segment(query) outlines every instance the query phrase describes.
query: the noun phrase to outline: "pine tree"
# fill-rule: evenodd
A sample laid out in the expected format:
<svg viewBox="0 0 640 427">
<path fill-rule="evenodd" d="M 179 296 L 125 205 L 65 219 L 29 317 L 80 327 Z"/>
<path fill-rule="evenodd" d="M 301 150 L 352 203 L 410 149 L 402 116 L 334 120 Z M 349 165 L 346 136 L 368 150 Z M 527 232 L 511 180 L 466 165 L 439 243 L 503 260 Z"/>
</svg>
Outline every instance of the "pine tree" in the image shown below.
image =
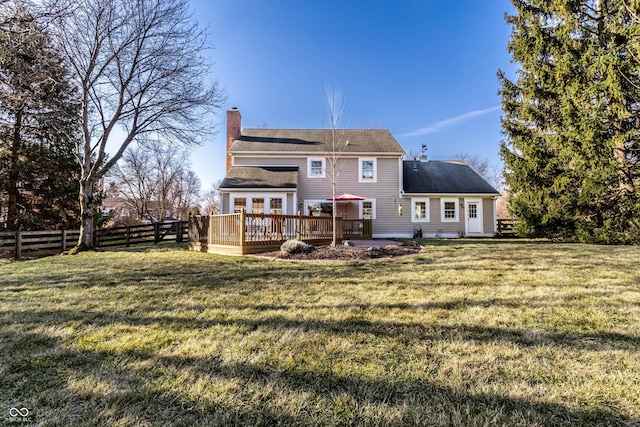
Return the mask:
<svg viewBox="0 0 640 427">
<path fill-rule="evenodd" d="M 509 80 L 503 73 L 499 73 L 504 114 L 502 125 L 506 140 L 502 142 L 501 153 L 506 166 L 505 179 L 511 192 L 510 209 L 523 235 L 608 243 L 638 241 L 640 234 L 640 173 L 638 159 L 638 148 L 640 97 L 639 55 L 634 48 L 640 29 L 634 18 L 635 7 L 620 0 L 578 0 L 574 1 L 512 0 L 517 13 L 506 18 L 512 29 L 512 37 L 508 48 L 514 60 L 520 67 L 516 82 Z"/>
<path fill-rule="evenodd" d="M 78 225 L 79 208 L 77 197 L 77 186 L 73 182 L 79 171 L 74 155 L 74 138 L 77 134 L 79 105 L 75 98 L 75 90 L 69 83 L 69 77 L 61 58 L 53 46 L 49 37 L 22 4 L 10 3 L 2 6 L 0 21 L 3 25 L 0 29 L 0 204 L 9 229 L 71 228 Z"/>
</svg>

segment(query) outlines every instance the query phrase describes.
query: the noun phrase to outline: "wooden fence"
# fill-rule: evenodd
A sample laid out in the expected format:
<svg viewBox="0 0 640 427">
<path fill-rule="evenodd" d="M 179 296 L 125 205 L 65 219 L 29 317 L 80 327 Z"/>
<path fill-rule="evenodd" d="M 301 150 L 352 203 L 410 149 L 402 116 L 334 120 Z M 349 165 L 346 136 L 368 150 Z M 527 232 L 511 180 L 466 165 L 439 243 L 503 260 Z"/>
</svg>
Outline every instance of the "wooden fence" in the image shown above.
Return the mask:
<svg viewBox="0 0 640 427">
<path fill-rule="evenodd" d="M 234 214 L 190 217 L 189 228 L 189 245 L 191 250 L 217 253 L 241 255 L 277 249 L 288 239 L 297 239 L 313 245 L 329 244 L 332 240 L 333 234 L 332 218 L 312 216 L 248 214 L 244 212 Z M 339 242 L 344 238 L 371 238 L 371 220 L 351 220 L 347 222 L 337 217 L 336 228 L 336 238 Z"/>
<path fill-rule="evenodd" d="M 62 252 L 76 245 L 79 235 L 79 230 L 60 230 L 56 231 L 32 231 L 0 232 L 0 257 L 11 257 L 17 260 L 25 256 L 38 256 Z M 141 243 L 152 243 L 156 244 L 163 240 L 173 239 L 177 242 L 185 241 L 188 223 L 184 221 L 156 223 L 146 225 L 126 226 L 114 227 L 96 230 L 95 237 L 95 243 L 96 247 L 128 246 Z"/>
<path fill-rule="evenodd" d="M 133 244 L 146 243 L 152 243 L 157 244 L 168 236 L 173 236 L 176 242 L 182 242 L 187 231 L 188 222 L 178 221 L 177 222 L 155 223 L 146 225 L 124 226 L 106 228 L 97 230 L 95 241 L 95 245 L 98 247 L 123 246 L 127 247 Z"/>
<path fill-rule="evenodd" d="M 514 221 L 510 219 L 497 219 L 497 232 L 499 236 L 504 237 L 515 237 L 516 233 L 514 227 Z"/>
</svg>

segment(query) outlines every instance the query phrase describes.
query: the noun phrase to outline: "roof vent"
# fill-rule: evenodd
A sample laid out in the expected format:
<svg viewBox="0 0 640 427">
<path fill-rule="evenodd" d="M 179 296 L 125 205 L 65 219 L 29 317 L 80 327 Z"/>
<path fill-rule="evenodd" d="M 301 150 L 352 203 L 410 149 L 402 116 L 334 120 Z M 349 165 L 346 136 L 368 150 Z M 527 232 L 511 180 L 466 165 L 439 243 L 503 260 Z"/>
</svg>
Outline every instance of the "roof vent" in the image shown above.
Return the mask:
<svg viewBox="0 0 640 427">
<path fill-rule="evenodd" d="M 417 166 L 418 160 L 418 158 L 416 157 L 414 157 L 413 162 L 413 172 L 417 172 L 418 168 Z"/>
</svg>

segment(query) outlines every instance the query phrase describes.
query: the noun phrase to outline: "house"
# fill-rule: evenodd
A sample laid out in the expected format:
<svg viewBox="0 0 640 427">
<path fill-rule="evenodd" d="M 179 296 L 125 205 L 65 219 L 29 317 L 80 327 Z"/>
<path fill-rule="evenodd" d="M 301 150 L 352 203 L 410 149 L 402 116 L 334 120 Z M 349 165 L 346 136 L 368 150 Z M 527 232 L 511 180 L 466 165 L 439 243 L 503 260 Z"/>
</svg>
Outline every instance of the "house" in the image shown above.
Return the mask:
<svg viewBox="0 0 640 427">
<path fill-rule="evenodd" d="M 431 161 L 424 157 L 403 161 L 404 151 L 389 130 L 367 129 L 350 130 L 312 129 L 241 129 L 241 113 L 235 108 L 227 112 L 227 173 L 220 187 L 221 199 L 221 214 L 243 211 L 250 213 L 325 216 L 332 216 L 332 184 L 335 180 L 337 196 L 348 192 L 347 200 L 337 202 L 336 214 L 344 219 L 371 219 L 373 238 L 413 237 L 418 236 L 431 237 L 492 236 L 496 233 L 496 201 L 499 193 L 467 165 L 461 162 Z"/>
</svg>

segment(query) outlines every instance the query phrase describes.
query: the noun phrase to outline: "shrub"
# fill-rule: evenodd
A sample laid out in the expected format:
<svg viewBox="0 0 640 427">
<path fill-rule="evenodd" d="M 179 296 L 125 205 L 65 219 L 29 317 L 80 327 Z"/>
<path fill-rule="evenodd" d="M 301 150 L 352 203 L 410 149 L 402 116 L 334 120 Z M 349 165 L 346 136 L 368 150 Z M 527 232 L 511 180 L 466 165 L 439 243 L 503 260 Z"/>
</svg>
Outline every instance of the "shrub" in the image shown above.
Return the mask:
<svg viewBox="0 0 640 427">
<path fill-rule="evenodd" d="M 314 248 L 314 247 L 296 239 L 291 239 L 293 240 L 288 240 L 283 243 L 280 248 L 281 252 L 289 254 L 306 253 L 311 252 Z"/>
</svg>

